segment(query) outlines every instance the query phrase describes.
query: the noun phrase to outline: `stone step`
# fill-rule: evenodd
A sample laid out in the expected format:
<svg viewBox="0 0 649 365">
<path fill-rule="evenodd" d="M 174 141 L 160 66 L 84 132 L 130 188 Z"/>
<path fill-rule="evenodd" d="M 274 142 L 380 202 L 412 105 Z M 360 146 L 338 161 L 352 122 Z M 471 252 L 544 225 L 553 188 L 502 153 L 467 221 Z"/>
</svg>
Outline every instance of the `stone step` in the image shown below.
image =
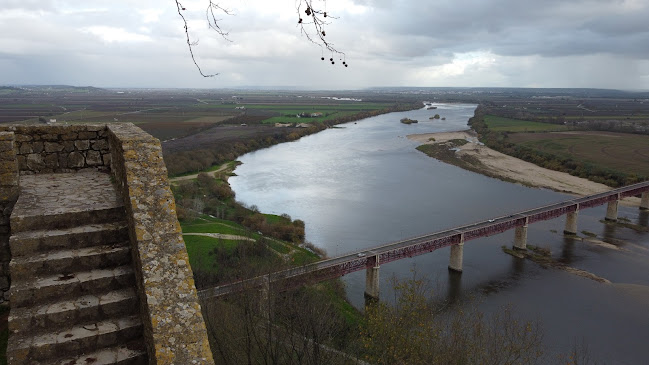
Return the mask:
<svg viewBox="0 0 649 365">
<path fill-rule="evenodd" d="M 122 206 L 91 210 L 69 211 L 61 213 L 50 213 L 44 212 L 34 215 L 23 215 L 13 212 L 10 218 L 10 225 L 12 234 L 34 230 L 35 226 L 39 230 L 51 230 L 71 228 L 78 226 L 80 222 L 87 224 L 98 224 L 114 222 L 124 220 L 125 214 L 124 209 Z"/>
<path fill-rule="evenodd" d="M 72 357 L 95 352 L 99 349 L 114 347 L 141 338 L 142 334 L 142 326 L 139 316 L 129 316 L 75 327 L 60 331 L 34 336 L 27 334 L 10 336 L 8 345 L 7 356 L 9 363 L 18 364 L 39 364 L 67 357 Z M 54 363 L 61 363 L 61 361 L 54 361 Z"/>
<path fill-rule="evenodd" d="M 134 272 L 130 265 L 107 269 L 95 269 L 88 271 L 72 273 L 61 273 L 56 275 L 22 281 L 13 282 L 10 291 L 10 301 L 12 309 L 22 307 L 31 306 L 37 303 L 42 305 L 56 301 L 70 299 L 81 296 L 100 293 L 135 286 Z"/>
<path fill-rule="evenodd" d="M 52 328 L 62 329 L 75 324 L 91 323 L 138 313 L 138 300 L 134 288 L 127 288 L 94 295 L 86 295 L 76 298 L 39 306 L 16 308 L 10 311 L 8 322 L 9 331 L 13 335 L 19 335 L 26 332 L 33 334 L 43 333 Z"/>
<path fill-rule="evenodd" d="M 149 364 L 145 348 L 142 341 L 133 341 L 126 345 L 116 346 L 73 357 L 68 357 L 64 359 L 39 363 L 42 365 L 59 365 L 61 364 L 68 365 L 144 365 Z"/>
<path fill-rule="evenodd" d="M 120 242 L 113 244 L 75 249 L 54 251 L 49 252 L 32 256 L 13 257 L 10 263 L 11 276 L 13 281 L 28 280 L 35 276 L 39 277 L 61 273 L 71 274 L 77 272 L 118 267 L 130 263 L 131 259 L 129 242 Z"/>
<path fill-rule="evenodd" d="M 106 223 L 124 219 L 124 207 L 111 181 L 110 175 L 97 172 L 88 171 L 76 173 L 20 175 L 20 193 L 11 215 L 10 222 L 12 233 L 38 229 L 42 230 L 68 228 L 83 224 Z"/>
<path fill-rule="evenodd" d="M 118 222 L 98 224 L 87 224 L 72 228 L 52 230 L 39 230 L 20 232 L 12 232 L 10 239 L 10 244 L 12 257 L 24 256 L 28 256 L 53 250 L 68 249 L 74 249 L 86 247 L 90 247 L 103 244 L 111 244 L 129 240 L 127 222 Z"/>
</svg>

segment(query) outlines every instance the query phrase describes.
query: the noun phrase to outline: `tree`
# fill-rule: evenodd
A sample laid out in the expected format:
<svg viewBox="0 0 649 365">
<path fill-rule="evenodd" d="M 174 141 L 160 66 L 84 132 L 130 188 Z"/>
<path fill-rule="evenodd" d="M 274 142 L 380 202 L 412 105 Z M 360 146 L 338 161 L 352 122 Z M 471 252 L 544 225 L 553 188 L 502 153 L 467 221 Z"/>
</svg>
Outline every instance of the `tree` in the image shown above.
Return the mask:
<svg viewBox="0 0 649 365">
<path fill-rule="evenodd" d="M 537 364 L 543 353 L 541 342 L 542 334 L 539 323 L 518 320 L 509 308 L 503 308 L 500 312 L 486 315 L 475 308 L 463 306 L 455 309 L 440 308 L 431 301 L 427 282 L 414 276 L 411 280 L 400 281 L 393 278 L 396 301 L 394 305 L 381 302 L 369 306 L 366 311 L 366 324 L 361 334 L 366 359 L 372 364 Z"/>
<path fill-rule="evenodd" d="M 313 5 L 313 0 L 296 0 L 297 23 L 300 29 L 300 33 L 309 41 L 317 45 L 323 49 L 323 54 L 321 59 L 325 61 L 324 52 L 325 49 L 333 54 L 341 55 L 343 59 L 342 66 L 349 67 L 344 58 L 345 54 L 334 47 L 333 43 L 326 38 L 326 32 L 325 27 L 330 24 L 330 19 L 338 19 L 326 12 L 326 0 L 323 1 L 325 7 L 321 8 Z M 207 5 L 206 10 L 206 18 L 209 28 L 214 31 L 225 40 L 230 41 L 228 37 L 229 33 L 221 28 L 217 14 L 228 15 L 234 15 L 231 11 L 221 6 L 212 0 L 205 0 Z M 194 47 L 198 45 L 198 41 L 191 37 L 187 19 L 184 14 L 187 9 L 179 0 L 175 0 L 178 14 L 183 21 L 186 40 L 191 58 L 200 73 L 203 77 L 214 77 L 219 73 L 204 73 L 196 60 L 194 53 Z M 329 60 L 332 64 L 336 64 L 332 56 Z"/>
</svg>

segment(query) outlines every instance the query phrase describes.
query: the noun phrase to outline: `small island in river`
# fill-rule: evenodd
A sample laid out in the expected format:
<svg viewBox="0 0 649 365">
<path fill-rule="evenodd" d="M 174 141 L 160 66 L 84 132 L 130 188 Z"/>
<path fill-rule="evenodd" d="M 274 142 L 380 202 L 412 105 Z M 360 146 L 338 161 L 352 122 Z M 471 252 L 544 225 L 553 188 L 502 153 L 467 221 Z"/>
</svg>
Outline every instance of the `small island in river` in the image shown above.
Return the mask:
<svg viewBox="0 0 649 365">
<path fill-rule="evenodd" d="M 418 120 L 414 120 L 409 118 L 403 118 L 399 121 L 404 124 L 409 124 L 418 123 Z"/>
</svg>

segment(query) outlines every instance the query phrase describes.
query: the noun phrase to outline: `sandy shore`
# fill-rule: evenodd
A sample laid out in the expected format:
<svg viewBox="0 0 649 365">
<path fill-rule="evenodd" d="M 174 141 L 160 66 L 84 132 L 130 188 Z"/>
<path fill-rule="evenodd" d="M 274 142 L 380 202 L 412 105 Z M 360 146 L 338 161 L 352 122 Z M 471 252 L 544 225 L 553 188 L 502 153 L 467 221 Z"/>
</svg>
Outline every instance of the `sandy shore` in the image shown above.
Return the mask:
<svg viewBox="0 0 649 365">
<path fill-rule="evenodd" d="M 470 142 L 460 147 L 456 154 L 474 156 L 494 175 L 507 180 L 516 181 L 525 185 L 549 189 L 581 196 L 590 195 L 610 190 L 608 186 L 562 172 L 546 169 L 525 161 L 501 153 L 491 149 L 479 143 L 475 132 L 471 130 L 456 132 L 447 132 L 411 135 L 406 137 L 422 144 L 431 144 L 440 143 L 454 139 L 464 139 Z M 639 201 L 635 203 L 636 198 L 629 198 L 634 201 L 624 203 L 638 205 Z M 429 140 L 434 137 L 434 141 Z"/>
</svg>

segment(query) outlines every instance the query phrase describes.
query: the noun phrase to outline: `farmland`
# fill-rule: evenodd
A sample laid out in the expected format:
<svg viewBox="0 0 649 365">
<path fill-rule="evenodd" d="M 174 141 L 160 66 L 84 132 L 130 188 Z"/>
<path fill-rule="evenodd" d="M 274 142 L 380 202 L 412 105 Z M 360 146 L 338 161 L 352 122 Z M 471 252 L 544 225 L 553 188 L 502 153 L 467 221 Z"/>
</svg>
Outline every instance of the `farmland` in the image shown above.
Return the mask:
<svg viewBox="0 0 649 365">
<path fill-rule="evenodd" d="M 0 87 L 0 122 L 21 123 L 36 123 L 56 120 L 56 124 L 97 123 L 133 123 L 163 141 L 166 157 L 177 152 L 212 147 L 215 143 L 230 144 L 262 139 L 261 146 L 298 138 L 309 131 L 296 132 L 292 129 L 275 129 L 275 123 L 306 124 L 320 124 L 313 131 L 322 129 L 324 124 L 335 124 L 352 120 L 358 116 L 365 116 L 395 108 L 414 108 L 422 104 L 408 104 L 400 107 L 391 99 L 363 101 L 357 98 L 334 98 L 323 92 L 302 92 L 298 93 L 230 90 L 158 90 L 138 89 L 116 90 L 62 86 Z M 203 170 L 206 166 L 193 164 L 192 170 Z M 219 163 L 213 158 L 208 164 Z M 188 172 L 182 169 L 171 173 Z M 298 114 L 309 115 L 299 119 Z M 197 137 L 186 139 L 182 138 L 189 136 Z M 286 137 L 294 132 L 292 138 Z"/>
<path fill-rule="evenodd" d="M 484 120 L 490 130 L 498 132 L 536 132 L 559 131 L 569 129 L 566 126 L 553 124 L 521 120 L 491 115 L 485 115 Z"/>
<path fill-rule="evenodd" d="M 649 136 L 644 135 L 603 132 L 581 131 L 583 132 L 572 131 L 574 132 L 548 133 L 519 133 L 509 135 L 509 141 L 513 143 L 518 144 L 540 151 L 553 154 L 563 158 L 569 158 L 576 161 L 581 161 L 600 166 L 612 170 L 616 170 L 630 174 L 649 176 Z"/>
</svg>

